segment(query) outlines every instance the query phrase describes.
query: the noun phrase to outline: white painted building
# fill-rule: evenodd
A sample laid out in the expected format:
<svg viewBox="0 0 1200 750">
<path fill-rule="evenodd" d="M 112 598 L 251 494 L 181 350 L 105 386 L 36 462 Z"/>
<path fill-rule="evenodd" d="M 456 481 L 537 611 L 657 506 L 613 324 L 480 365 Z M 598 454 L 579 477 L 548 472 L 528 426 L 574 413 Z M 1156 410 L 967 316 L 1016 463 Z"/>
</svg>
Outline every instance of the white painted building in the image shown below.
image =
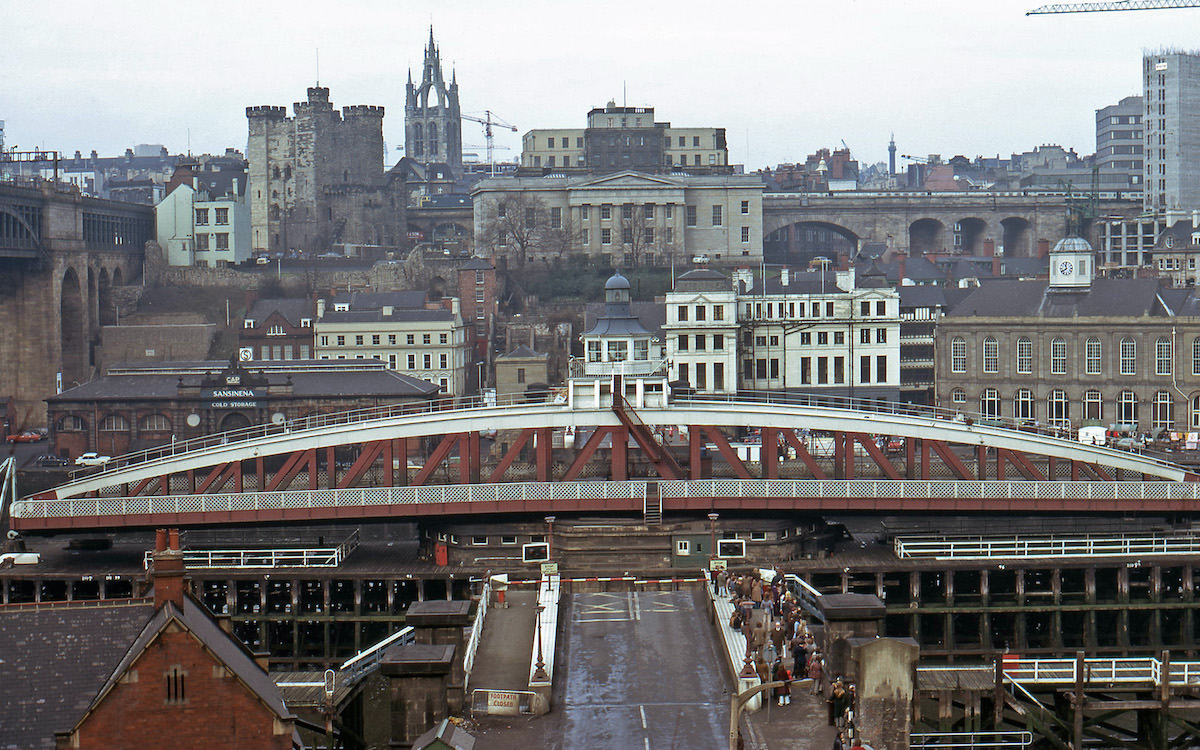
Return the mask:
<svg viewBox="0 0 1200 750">
<path fill-rule="evenodd" d="M 316 356 L 320 359 L 376 359 L 387 363 L 388 369 L 440 385 L 443 396 L 456 397 L 466 394 L 469 353 L 465 324 L 460 313 L 458 298 L 447 297 L 435 302 L 427 302 L 424 292 L 354 293 L 347 298 L 318 299 L 314 331 Z"/>
<path fill-rule="evenodd" d="M 240 264 L 250 259 L 250 213 L 244 190 L 244 181 L 234 178 L 228 191 L 222 194 L 199 187 L 201 178 L 193 177 L 191 182 L 184 182 L 175 186 L 155 207 L 158 243 L 163 249 L 169 266 L 205 266 L 212 267 Z"/>
<path fill-rule="evenodd" d="M 733 393 L 740 389 L 821 393 L 846 397 L 898 399 L 900 382 L 900 326 L 899 293 L 887 286 L 881 271 L 874 267 L 857 280 L 853 269 L 832 274 L 817 272 L 793 273 L 786 269 L 765 281 L 747 269 L 738 269 L 731 280 L 707 268 L 684 273 L 666 296 L 667 313 L 664 328 L 672 381 L 684 380 L 700 392 Z"/>
</svg>

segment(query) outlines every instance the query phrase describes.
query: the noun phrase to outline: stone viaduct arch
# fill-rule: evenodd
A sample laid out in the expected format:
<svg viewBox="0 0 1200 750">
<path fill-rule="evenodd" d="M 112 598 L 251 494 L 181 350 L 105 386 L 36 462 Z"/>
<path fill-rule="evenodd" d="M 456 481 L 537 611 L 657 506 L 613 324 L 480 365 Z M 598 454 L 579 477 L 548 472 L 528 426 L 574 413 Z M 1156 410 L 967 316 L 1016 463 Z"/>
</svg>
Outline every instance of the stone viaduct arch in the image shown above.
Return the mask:
<svg viewBox="0 0 1200 750">
<path fill-rule="evenodd" d="M 28 427 L 45 425 L 45 398 L 55 393 L 60 384 L 64 388 L 89 381 L 94 374 L 94 349 L 102 326 L 116 321 L 116 289 L 141 274 L 145 242 L 153 237 L 153 207 L 86 198 L 71 190 L 47 183 L 35 188 L 16 185 L 0 185 L 0 279 L 5 293 L 0 295 L 0 323 L 9 334 L 0 338 L 0 395 L 13 397 L 21 422 Z"/>
<path fill-rule="evenodd" d="M 793 243 L 797 227 L 815 226 L 836 228 L 841 237 L 856 237 L 857 246 L 874 241 L 915 255 L 934 252 L 982 254 L 985 240 L 994 241 L 997 251 L 1011 257 L 1029 257 L 1037 254 L 1037 240 L 1046 240 L 1052 245 L 1065 236 L 1068 205 L 1066 194 L 1040 192 L 1018 193 L 883 193 L 851 192 L 819 194 L 777 193 L 764 195 L 763 212 L 764 251 L 769 255 L 785 238 Z M 1098 203 L 1098 211 L 1104 215 L 1134 216 L 1141 210 L 1141 200 L 1119 194 L 1103 194 Z"/>
</svg>

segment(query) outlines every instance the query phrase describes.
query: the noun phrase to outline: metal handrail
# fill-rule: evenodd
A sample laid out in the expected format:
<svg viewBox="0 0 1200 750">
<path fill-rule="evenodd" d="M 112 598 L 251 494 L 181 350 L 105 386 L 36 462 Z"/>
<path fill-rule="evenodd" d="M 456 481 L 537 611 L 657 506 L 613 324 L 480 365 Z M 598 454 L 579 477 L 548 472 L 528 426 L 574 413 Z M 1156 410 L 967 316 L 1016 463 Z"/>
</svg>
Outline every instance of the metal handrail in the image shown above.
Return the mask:
<svg viewBox="0 0 1200 750">
<path fill-rule="evenodd" d="M 469 684 L 475 658 L 481 639 L 482 631 L 485 624 L 485 619 L 489 608 L 491 592 L 491 582 L 489 578 L 484 582 L 479 603 L 471 629 L 471 634 L 467 644 L 464 659 L 464 684 Z"/>
<path fill-rule="evenodd" d="M 980 731 L 976 732 L 915 732 L 910 734 L 910 748 L 972 748 L 979 749 L 1027 747 L 1033 743 L 1033 734 L 1028 731 Z"/>
<path fill-rule="evenodd" d="M 1192 534 L 1170 535 L 1056 536 L 1018 537 L 950 536 L 906 538 L 898 536 L 894 541 L 895 554 L 900 558 L 968 559 L 1009 559 L 1047 557 L 1159 556 L 1166 555 L 1183 555 L 1200 553 L 1200 537 Z"/>
<path fill-rule="evenodd" d="M 13 504 L 13 518 L 103 517 L 291 509 L 443 504 L 467 502 L 505 503 L 527 501 L 634 500 L 644 502 L 646 480 L 626 481 L 530 482 L 466 485 L 437 485 L 230 493 L 206 495 L 152 495 L 125 497 L 26 498 Z M 1164 481 L 1128 483 L 1050 481 L 903 480 L 763 480 L 722 479 L 716 480 L 658 480 L 660 495 L 665 506 L 676 500 L 719 497 L 818 500 L 832 497 L 901 500 L 930 498 L 975 501 L 982 509 L 988 502 L 1008 500 L 1081 500 L 1128 503 L 1155 500 L 1200 500 L 1200 484 Z"/>
<path fill-rule="evenodd" d="M 270 423 L 188 439 L 116 456 L 98 470 L 85 474 L 89 480 L 132 466 L 216 448 L 223 448 L 283 435 L 298 435 L 327 429 L 404 418 L 420 419 L 425 416 L 447 412 L 468 413 L 473 411 L 486 412 L 514 405 L 526 407 L 540 406 L 556 410 L 569 409 L 570 405 L 547 402 L 529 403 L 521 393 L 496 400 L 472 396 L 358 409 L 299 418 L 279 424 Z M 964 410 L 852 397 L 758 391 L 740 391 L 735 394 L 697 394 L 674 397 L 675 407 L 719 403 L 735 405 L 761 404 L 823 408 L 964 423 L 978 431 L 1018 432 L 1077 446 L 1077 441 L 1070 439 L 1069 429 L 1037 425 L 1013 418 L 991 416 Z M 1177 464 L 1139 453 L 1139 460 L 1165 468 L 1181 470 Z M 1086 446 L 1093 450 L 1124 457 L 1128 452 L 1102 446 Z"/>
<path fill-rule="evenodd" d="M 351 680 L 356 679 L 372 669 L 382 660 L 383 654 L 387 648 L 394 644 L 408 645 L 415 642 L 415 627 L 408 626 L 396 632 L 350 658 L 339 667 L 339 671 L 348 672 Z"/>
</svg>

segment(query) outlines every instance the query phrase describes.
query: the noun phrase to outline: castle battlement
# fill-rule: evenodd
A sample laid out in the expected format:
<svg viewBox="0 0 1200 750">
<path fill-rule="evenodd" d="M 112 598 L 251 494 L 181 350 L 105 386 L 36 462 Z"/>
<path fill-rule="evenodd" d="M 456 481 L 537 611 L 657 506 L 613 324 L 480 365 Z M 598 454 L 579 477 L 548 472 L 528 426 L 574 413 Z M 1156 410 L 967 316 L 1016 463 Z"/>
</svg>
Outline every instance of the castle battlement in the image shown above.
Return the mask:
<svg viewBox="0 0 1200 750">
<path fill-rule="evenodd" d="M 285 119 L 287 115 L 287 108 L 283 106 L 275 106 L 265 105 L 263 106 L 252 106 L 246 108 L 246 116 L 249 118 L 258 118 Z"/>
<path fill-rule="evenodd" d="M 380 118 L 384 117 L 385 111 L 384 106 L 364 105 L 352 105 L 342 107 L 343 116 L 346 120 L 352 117 L 375 117 Z"/>
</svg>

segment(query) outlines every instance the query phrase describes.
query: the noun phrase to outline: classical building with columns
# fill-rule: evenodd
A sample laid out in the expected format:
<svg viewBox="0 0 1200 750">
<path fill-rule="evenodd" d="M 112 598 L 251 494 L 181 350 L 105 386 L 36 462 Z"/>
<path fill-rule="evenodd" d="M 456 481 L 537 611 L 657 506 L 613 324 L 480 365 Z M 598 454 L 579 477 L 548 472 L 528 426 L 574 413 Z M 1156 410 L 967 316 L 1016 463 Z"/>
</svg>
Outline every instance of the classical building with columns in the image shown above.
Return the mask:
<svg viewBox="0 0 1200 750">
<path fill-rule="evenodd" d="M 624 267 L 678 263 L 697 257 L 716 263 L 758 263 L 762 257 L 762 183 L 757 177 L 744 175 L 657 175 L 627 171 L 600 176 L 503 177 L 483 180 L 472 190 L 477 251 L 518 260 L 553 258 L 572 253 L 585 253 L 594 257 L 605 257 Z"/>
</svg>

